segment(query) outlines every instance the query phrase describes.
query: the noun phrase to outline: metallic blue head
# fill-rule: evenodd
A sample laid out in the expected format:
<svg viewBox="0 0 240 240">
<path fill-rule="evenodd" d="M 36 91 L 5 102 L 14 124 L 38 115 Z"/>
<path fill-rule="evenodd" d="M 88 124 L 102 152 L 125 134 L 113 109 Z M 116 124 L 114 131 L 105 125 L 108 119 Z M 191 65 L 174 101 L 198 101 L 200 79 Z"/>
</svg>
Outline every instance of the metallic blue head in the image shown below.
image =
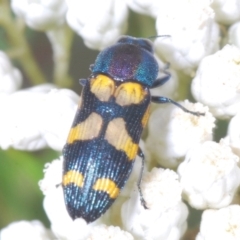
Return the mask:
<svg viewBox="0 0 240 240">
<path fill-rule="evenodd" d="M 102 73 L 107 75 L 118 81 L 124 81 L 131 80 L 139 82 L 144 85 L 151 87 L 156 79 L 159 71 L 158 64 L 153 54 L 153 49 L 152 44 L 148 39 L 135 38 L 128 36 L 124 36 L 119 39 L 117 43 L 112 46 L 107 48 L 98 54 L 92 70 L 93 74 L 97 74 Z"/>
</svg>

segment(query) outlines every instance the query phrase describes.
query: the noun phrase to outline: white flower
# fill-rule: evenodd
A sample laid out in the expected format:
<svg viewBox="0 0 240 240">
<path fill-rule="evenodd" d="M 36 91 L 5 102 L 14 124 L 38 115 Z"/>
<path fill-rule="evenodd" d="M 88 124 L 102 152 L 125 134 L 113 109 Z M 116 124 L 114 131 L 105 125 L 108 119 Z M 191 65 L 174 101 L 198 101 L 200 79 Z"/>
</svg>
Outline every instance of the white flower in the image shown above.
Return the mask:
<svg viewBox="0 0 240 240">
<path fill-rule="evenodd" d="M 239 48 L 240 48 L 240 22 L 237 22 L 231 26 L 228 31 L 228 43 L 233 44 Z"/>
<path fill-rule="evenodd" d="M 240 20 L 240 2 L 237 0 L 213 0 L 213 2 L 211 5 L 215 13 L 215 20 L 220 23 L 226 25 L 230 25 Z"/>
<path fill-rule="evenodd" d="M 122 221 L 124 228 L 134 235 L 135 239 L 162 239 L 167 240 L 180 239 L 186 228 L 186 220 L 188 213 L 187 207 L 181 201 L 181 195 L 182 189 L 180 183 L 179 183 L 177 174 L 171 170 L 166 170 L 154 168 L 151 172 L 144 174 L 143 180 L 141 185 L 143 196 L 146 202 L 148 209 L 144 209 L 140 202 L 139 194 L 136 188 L 131 194 L 130 199 L 125 202 L 122 207 Z"/>
<path fill-rule="evenodd" d="M 66 142 L 67 137 L 70 130 L 73 119 L 77 109 L 77 105 L 79 98 L 77 94 L 71 90 L 65 89 L 57 90 L 59 89 L 53 89 L 48 93 L 46 94 L 42 102 L 40 110 L 45 117 L 41 117 L 42 130 L 42 134 L 47 143 L 49 147 L 56 150 L 61 151 L 63 147 Z"/>
<path fill-rule="evenodd" d="M 6 149 L 10 147 L 23 150 L 36 150 L 44 148 L 48 145 L 50 147 L 56 150 L 61 151 L 66 141 L 73 119 L 77 106 L 78 96 L 73 91 L 65 89 L 57 90 L 53 85 L 46 84 L 19 91 L 9 95 L 1 96 L 1 100 L 4 101 L 4 105 L 0 103 L 0 107 L 2 114 L 0 121 L 1 121 L 0 130 L 0 144 L 1 148 Z"/>
<path fill-rule="evenodd" d="M 186 74 L 193 75 L 195 70 L 202 58 L 218 50 L 219 34 L 219 26 L 215 23 L 213 18 L 214 14 L 210 6 L 211 1 L 171 0 L 162 5 L 159 9 L 156 25 L 157 33 L 159 35 L 170 35 L 170 37 L 158 37 L 155 42 L 155 45 L 157 54 L 170 63 L 172 68 L 184 71 Z"/>
<path fill-rule="evenodd" d="M 240 107 L 240 67 L 239 63 L 240 59 L 240 49 L 234 46 L 226 45 L 224 48 L 213 55 L 204 58 L 201 63 L 199 67 L 195 77 L 192 82 L 192 93 L 196 100 L 201 102 L 209 107 L 211 112 L 216 116 L 220 118 L 228 118 L 234 115 L 239 111 Z"/>
<path fill-rule="evenodd" d="M 240 206 L 238 205 L 230 205 L 230 206 L 223 208 L 219 210 L 206 210 L 203 212 L 200 230 L 196 238 L 196 240 L 211 240 L 215 239 L 220 240 L 236 240 L 240 239 Z"/>
<path fill-rule="evenodd" d="M 83 39 L 86 45 L 90 48 L 98 49 L 102 49 L 114 43 L 118 37 L 124 33 L 126 29 L 127 25 L 127 21 L 128 11 L 125 1 L 113 0 L 107 0 L 103 1 L 95 0 L 66 0 L 68 7 L 67 17 L 67 21 L 71 28 L 80 35 Z"/>
<path fill-rule="evenodd" d="M 16 149 L 27 150 L 37 150 L 46 147 L 46 142 L 42 135 L 41 130 L 42 119 L 47 117 L 44 112 L 40 111 L 41 107 L 41 101 L 45 94 L 50 91 L 53 87 L 52 85 L 46 84 L 24 90 L 18 91 L 5 97 L 4 100 L 4 104 L 1 104 L 0 135 L 0 148 L 6 149 L 12 147 Z"/>
<path fill-rule="evenodd" d="M 22 76 L 20 71 L 12 65 L 8 57 L 4 52 L 0 51 L 0 94 L 5 93 L 11 93 L 19 89 L 22 83 Z"/>
<path fill-rule="evenodd" d="M 46 229 L 40 221 L 36 220 L 32 221 L 22 221 L 14 222 L 10 224 L 6 227 L 1 230 L 0 233 L 0 239 L 3 240 L 17 240 L 15 239 L 23 240 L 21 239 L 28 240 L 51 240 L 55 239 L 49 230 Z"/>
<path fill-rule="evenodd" d="M 212 139 L 212 132 L 214 125 L 214 120 L 215 120 L 209 112 L 207 107 L 203 107 L 200 103 L 193 104 L 185 101 L 183 105 L 186 108 L 190 110 L 205 113 L 205 116 L 196 116 L 185 112 L 181 109 L 177 107 L 172 104 L 170 104 L 164 108 L 159 108 L 154 111 L 151 115 L 149 120 L 148 131 L 148 136 L 146 140 L 146 146 L 147 150 L 151 153 L 153 159 L 157 161 L 161 165 L 165 167 L 176 167 L 185 155 L 188 150 L 194 145 L 201 142 Z"/>
<path fill-rule="evenodd" d="M 151 171 L 144 174 L 141 186 L 146 203 L 149 210 L 154 212 L 157 211 L 164 211 L 176 205 L 181 201 L 182 188 L 179 182 L 178 175 L 174 171 L 167 169 L 153 168 Z"/>
<path fill-rule="evenodd" d="M 43 179 L 39 181 L 39 186 L 44 195 L 46 195 L 52 191 L 56 191 L 55 190 L 62 182 L 62 169 L 63 159 L 61 156 L 59 160 L 55 160 L 50 163 L 45 164 L 43 172 L 44 172 L 44 177 Z"/>
<path fill-rule="evenodd" d="M 240 183 L 240 169 L 237 164 L 239 159 L 236 155 L 232 153 L 231 148 L 222 141 L 219 143 L 208 141 L 190 149 L 185 158 L 184 162 L 180 164 L 178 170 L 180 177 L 180 181 L 183 187 L 183 192 L 191 206 L 198 209 L 213 208 L 219 208 L 224 207 L 230 204 L 237 189 Z"/>
<path fill-rule="evenodd" d="M 11 5 L 12 9 L 17 16 L 23 18 L 27 25 L 33 29 L 45 31 L 62 25 L 65 21 L 65 17 L 67 9 L 66 5 L 65 0 L 12 0 Z"/>
<path fill-rule="evenodd" d="M 93 228 L 91 233 L 87 240 L 125 240 L 134 240 L 134 239 L 131 234 L 127 232 L 122 230 L 118 227 L 110 226 L 100 225 Z"/>
<path fill-rule="evenodd" d="M 230 146 L 235 154 L 236 154 L 240 157 L 240 124 L 240 111 L 238 114 L 233 117 L 229 123 L 228 127 L 228 131 L 226 139 L 229 143 Z"/>
</svg>

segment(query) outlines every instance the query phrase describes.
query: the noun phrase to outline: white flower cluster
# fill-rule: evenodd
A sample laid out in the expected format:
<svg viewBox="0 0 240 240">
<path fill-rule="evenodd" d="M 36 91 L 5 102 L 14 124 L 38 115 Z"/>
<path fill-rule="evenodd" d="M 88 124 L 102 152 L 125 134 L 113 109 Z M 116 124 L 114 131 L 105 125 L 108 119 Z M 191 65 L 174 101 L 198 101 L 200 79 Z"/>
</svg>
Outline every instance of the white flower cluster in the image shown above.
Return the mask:
<svg viewBox="0 0 240 240">
<path fill-rule="evenodd" d="M 124 1 L 114 0 L 105 0 L 104 2 L 96 0 L 66 0 L 68 6 L 67 19 L 69 26 L 83 38 L 86 45 L 91 48 L 98 49 L 102 49 L 107 46 L 115 42 L 117 38 L 125 32 L 127 26 L 127 22 L 128 10 L 126 5 Z"/>
<path fill-rule="evenodd" d="M 180 239 L 187 227 L 186 221 L 188 214 L 188 210 L 185 204 L 181 200 L 182 188 L 178 179 L 178 175 L 174 171 L 167 169 L 153 168 L 150 172 L 146 172 L 143 178 L 142 187 L 143 195 L 147 204 L 148 210 L 146 210 L 141 206 L 139 195 L 135 185 L 135 191 L 129 192 L 130 198 L 124 202 L 121 208 L 121 214 L 123 227 L 135 236 L 135 239 L 164 239 L 168 240 L 173 239 Z"/>
<path fill-rule="evenodd" d="M 231 150 L 231 149 L 223 140 L 218 143 L 211 141 L 206 141 L 203 143 L 191 148 L 187 153 L 184 162 L 179 165 L 178 172 L 180 176 L 180 180 L 183 187 L 183 192 L 190 205 L 196 209 L 217 208 L 225 207 L 230 204 L 238 187 L 240 184 L 240 169 L 238 165 L 239 159 Z"/>
<path fill-rule="evenodd" d="M 198 234 L 196 238 L 196 240 L 210 240 L 214 239 L 223 240 L 235 240 L 240 239 L 240 206 L 238 205 L 231 205 L 229 206 L 218 210 L 208 209 L 210 210 L 205 210 L 202 216 L 202 220 L 200 228 L 200 232 Z"/>
<path fill-rule="evenodd" d="M 50 230 L 47 230 L 40 221 L 36 220 L 32 221 L 24 221 L 14 222 L 8 225 L 8 226 L 1 230 L 0 235 L 0 239 L 3 240 L 12 240 L 16 239 L 33 240 L 48 240 L 55 239 L 52 237 L 54 237 Z"/>
<path fill-rule="evenodd" d="M 62 173 L 63 159 L 56 160 L 46 165 L 44 179 L 40 181 L 40 187 L 44 195 L 44 207 L 51 224 L 51 230 L 46 229 L 40 222 L 34 221 L 30 222 L 24 221 L 13 223 L 0 231 L 0 240 L 17 239 L 56 239 L 63 240 L 92 239 L 180 240 L 187 228 L 188 207 L 183 203 L 182 198 L 192 207 L 203 211 L 199 232 L 196 240 L 217 239 L 240 239 L 240 202 L 232 204 L 240 185 L 240 57 L 240 5 L 239 1 L 209 0 L 198 1 L 192 0 L 171 0 L 167 1 L 151 0 L 107 0 L 103 1 L 95 0 L 17 0 L 11 0 L 11 7 L 17 17 L 22 18 L 29 27 L 47 32 L 52 44 L 59 52 L 63 51 L 65 44 L 60 48 L 56 41 L 65 42 L 64 32 L 59 31 L 67 25 L 83 38 L 86 45 L 95 49 L 102 49 L 115 42 L 118 37 L 126 31 L 129 9 L 139 13 L 148 15 L 155 19 L 157 35 L 166 35 L 157 37 L 154 43 L 155 51 L 163 60 L 170 63 L 172 78 L 167 84 L 151 91 L 153 95 L 164 95 L 176 98 L 182 87 L 191 88 L 191 94 L 199 103 L 191 103 L 186 100 L 180 104 L 188 110 L 204 114 L 198 116 L 186 112 L 171 104 L 161 107 L 154 105 L 147 128 L 140 146 L 145 154 L 148 171 L 144 172 L 141 187 L 148 209 L 143 208 L 137 188 L 138 177 L 141 170 L 141 160 L 137 159 L 130 179 L 112 207 L 101 217 L 93 223 L 88 224 L 82 219 L 72 220 L 67 212 L 64 202 L 62 187 Z M 76 110 L 79 98 L 72 90 L 58 89 L 53 85 L 47 84 L 20 90 L 22 79 L 20 72 L 12 66 L 7 56 L 0 51 L 0 108 L 1 114 L 0 123 L 0 148 L 5 149 L 12 148 L 31 151 L 49 147 L 60 152 L 64 144 Z M 217 124 L 216 118 L 229 121 L 227 135 L 218 142 L 214 141 L 214 129 Z M 220 34 L 220 24 L 225 27 L 224 38 Z M 158 168 L 159 166 L 175 170 Z"/>
<path fill-rule="evenodd" d="M 158 35 L 170 34 L 170 37 L 166 38 L 157 38 L 155 42 L 156 52 L 163 58 L 173 66 L 173 68 L 181 70 L 190 75 L 194 75 L 195 70 L 202 58 L 218 50 L 219 46 L 219 27 L 214 20 L 214 13 L 210 6 L 210 1 L 190 1 L 186 0 L 178 1 L 169 1 L 160 7 L 156 21 L 156 27 Z"/>
<path fill-rule="evenodd" d="M 236 115 L 240 108 L 240 63 L 240 49 L 232 45 L 226 45 L 223 49 L 219 51 L 212 55 L 205 57 L 201 62 L 195 77 L 192 82 L 192 92 L 196 100 L 201 102 L 209 107 L 211 112 L 216 116 L 220 118 L 228 118 L 232 116 Z"/>
<path fill-rule="evenodd" d="M 11 3 L 12 9 L 16 15 L 24 20 L 28 26 L 34 29 L 44 31 L 54 30 L 55 28 L 64 26 L 62 25 L 67 22 L 72 29 L 83 38 L 85 43 L 88 47 L 100 50 L 109 45 L 115 42 L 117 38 L 125 32 L 127 27 L 128 8 L 125 1 L 111 0 L 105 0 L 104 2 L 96 0 L 36 0 L 12 0 Z"/>
<path fill-rule="evenodd" d="M 12 0 L 11 5 L 12 9 L 17 16 L 23 18 L 27 25 L 32 28 L 38 30 L 46 31 L 62 25 L 65 21 L 65 17 L 67 9 L 66 3 L 65 0 Z"/>
<path fill-rule="evenodd" d="M 1 102 L 0 106 L 1 110 L 0 139 L 0 147 L 3 149 L 7 149 L 11 147 L 18 149 L 32 151 L 42 149 L 48 146 L 58 151 L 61 151 L 65 142 L 77 107 L 78 97 L 73 91 L 66 89 L 58 89 L 54 86 L 49 84 L 45 84 L 35 87 L 17 91 L 10 94 L 0 94 Z"/>
<path fill-rule="evenodd" d="M 150 153 L 152 159 L 156 161 L 162 166 L 167 167 L 176 168 L 183 159 L 187 151 L 196 144 L 212 139 L 213 130 L 214 124 L 214 118 L 208 110 L 208 108 L 199 103 L 193 104 L 186 100 L 186 101 L 181 103 L 186 108 L 192 111 L 200 112 L 205 113 L 205 116 L 196 116 L 185 112 L 181 109 L 173 105 L 169 105 L 164 108 L 158 108 L 154 110 L 150 117 L 148 127 L 148 135 L 146 141 L 146 148 Z"/>
</svg>

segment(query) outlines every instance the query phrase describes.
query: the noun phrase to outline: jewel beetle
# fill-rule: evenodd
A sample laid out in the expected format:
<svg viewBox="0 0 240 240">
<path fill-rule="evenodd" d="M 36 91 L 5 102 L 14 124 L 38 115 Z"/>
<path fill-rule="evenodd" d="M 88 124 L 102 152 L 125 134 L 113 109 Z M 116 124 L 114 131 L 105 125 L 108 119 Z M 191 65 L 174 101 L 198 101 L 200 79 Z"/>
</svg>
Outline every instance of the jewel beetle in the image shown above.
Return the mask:
<svg viewBox="0 0 240 240">
<path fill-rule="evenodd" d="M 144 155 L 139 146 L 139 143 L 142 132 L 148 121 L 150 104 L 151 102 L 160 103 L 173 103 L 187 112 L 197 115 L 201 115 L 201 113 L 189 111 L 171 99 L 159 96 L 151 96 L 150 89 L 157 87 L 163 84 L 170 78 L 170 74 L 165 71 L 166 75 L 162 78 L 157 78 L 159 71 L 159 66 L 153 54 L 153 47 L 151 42 L 147 39 L 135 38 L 128 36 L 123 36 L 113 45 L 100 52 L 90 69 L 92 73 L 88 79 L 79 80 L 83 87 L 81 101 L 77 110 L 66 144 L 63 149 L 63 178 L 62 183 L 66 207 L 72 219 L 81 218 L 85 219 L 88 223 L 94 221 L 107 211 L 115 200 L 128 179 L 133 167 L 136 156 L 139 155 L 142 159 L 142 166 L 138 182 L 138 187 L 142 204 L 146 209 L 146 205 L 140 187 L 143 170 L 144 160 Z"/>
</svg>

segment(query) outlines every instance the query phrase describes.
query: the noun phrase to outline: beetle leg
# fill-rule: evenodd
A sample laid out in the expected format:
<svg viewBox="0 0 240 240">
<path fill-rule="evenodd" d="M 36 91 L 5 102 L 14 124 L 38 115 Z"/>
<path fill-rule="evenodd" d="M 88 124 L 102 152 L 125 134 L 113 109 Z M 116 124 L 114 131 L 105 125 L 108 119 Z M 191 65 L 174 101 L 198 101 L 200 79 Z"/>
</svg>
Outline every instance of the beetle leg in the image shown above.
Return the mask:
<svg viewBox="0 0 240 240">
<path fill-rule="evenodd" d="M 180 108 L 185 112 L 189 113 L 193 115 L 200 116 L 200 115 L 204 116 L 205 114 L 206 113 L 194 112 L 196 111 L 191 111 L 187 109 L 180 104 L 172 100 L 172 99 L 160 96 L 151 96 L 151 101 L 155 103 L 171 103 Z"/>
<path fill-rule="evenodd" d="M 144 154 L 140 148 L 139 146 L 138 151 L 138 156 L 141 157 L 142 162 L 141 169 L 139 177 L 137 184 L 138 189 L 140 196 L 140 200 L 142 205 L 145 209 L 149 209 L 148 208 L 146 205 L 146 201 L 145 201 L 142 193 L 141 186 L 140 187 L 141 183 L 143 174 L 144 166 L 145 158 Z"/>
<path fill-rule="evenodd" d="M 151 88 L 155 88 L 163 85 L 164 84 L 170 79 L 171 75 L 167 70 L 168 70 L 170 65 L 171 64 L 167 63 L 164 68 L 164 69 L 160 71 L 166 75 L 162 77 L 156 79 L 151 87 Z"/>
</svg>

